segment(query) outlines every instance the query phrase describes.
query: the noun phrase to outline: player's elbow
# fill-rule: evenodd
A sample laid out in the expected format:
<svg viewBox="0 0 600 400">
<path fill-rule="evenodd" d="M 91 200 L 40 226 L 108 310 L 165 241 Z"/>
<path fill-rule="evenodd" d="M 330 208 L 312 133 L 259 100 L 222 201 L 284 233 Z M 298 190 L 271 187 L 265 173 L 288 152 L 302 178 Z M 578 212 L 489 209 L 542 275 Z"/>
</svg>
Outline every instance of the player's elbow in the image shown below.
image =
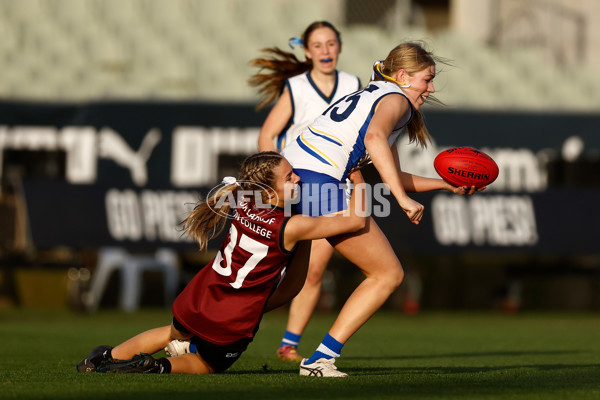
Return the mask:
<svg viewBox="0 0 600 400">
<path fill-rule="evenodd" d="M 366 135 L 365 133 L 364 142 L 366 147 L 368 148 L 373 142 L 377 140 L 377 134 L 371 131 L 367 131 Z"/>
<path fill-rule="evenodd" d="M 261 134 L 258 139 L 257 142 L 258 148 L 260 152 L 269 151 L 275 150 L 274 139 L 265 134 Z"/>
<path fill-rule="evenodd" d="M 386 135 L 378 131 L 368 131 L 365 136 L 364 141 L 365 147 L 372 159 L 377 157 L 378 154 L 380 154 L 382 148 L 389 148 Z"/>
<path fill-rule="evenodd" d="M 373 130 L 372 128 L 371 130 L 367 130 L 364 140 L 365 146 L 369 147 L 368 146 L 382 141 L 387 143 L 387 140 L 386 135 L 378 130 Z"/>
</svg>

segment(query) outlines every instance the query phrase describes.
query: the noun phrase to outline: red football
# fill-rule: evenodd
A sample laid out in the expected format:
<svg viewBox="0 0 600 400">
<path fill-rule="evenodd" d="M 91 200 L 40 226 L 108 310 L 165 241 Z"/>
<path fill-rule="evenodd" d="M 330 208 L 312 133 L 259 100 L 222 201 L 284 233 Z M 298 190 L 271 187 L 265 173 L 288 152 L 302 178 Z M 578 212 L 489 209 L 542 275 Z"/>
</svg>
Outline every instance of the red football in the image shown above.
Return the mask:
<svg viewBox="0 0 600 400">
<path fill-rule="evenodd" d="M 434 161 L 434 167 L 439 176 L 447 182 L 454 186 L 482 187 L 491 184 L 497 177 L 499 173 L 498 166 L 492 158 L 483 152 L 475 148 L 469 147 L 454 147 L 443 151 L 437 155 Z"/>
</svg>

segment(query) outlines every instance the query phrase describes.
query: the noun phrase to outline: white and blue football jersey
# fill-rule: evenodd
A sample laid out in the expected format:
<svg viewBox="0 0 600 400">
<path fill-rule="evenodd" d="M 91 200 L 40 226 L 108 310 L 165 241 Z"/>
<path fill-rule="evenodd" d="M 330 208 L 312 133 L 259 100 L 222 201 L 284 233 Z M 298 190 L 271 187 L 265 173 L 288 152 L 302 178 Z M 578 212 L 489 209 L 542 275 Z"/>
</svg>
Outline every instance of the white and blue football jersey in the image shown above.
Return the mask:
<svg viewBox="0 0 600 400">
<path fill-rule="evenodd" d="M 312 79 L 309 72 L 295 76 L 286 80 L 285 84 L 289 92 L 292 104 L 292 116 L 288 126 L 277 136 L 277 148 L 280 150 L 290 143 L 319 115 L 329 106 L 346 94 L 359 90 L 361 85 L 359 78 L 343 71 L 336 71 L 336 79 L 334 88 L 331 94 L 327 96 L 318 88 Z"/>
<path fill-rule="evenodd" d="M 406 96 L 398 85 L 392 82 L 382 81 L 373 81 L 365 88 L 345 96 L 332 105 L 327 109 L 292 142 L 287 144 L 282 153 L 290 163 L 294 169 L 304 169 L 328 175 L 341 181 L 346 178 L 348 173 L 366 154 L 364 139 L 368 127 L 377 105 L 382 98 L 391 94 L 398 94 Z M 411 104 L 410 109 L 398 122 L 389 138 L 390 145 L 394 143 L 400 133 L 401 129 L 409 123 L 415 113 Z"/>
</svg>

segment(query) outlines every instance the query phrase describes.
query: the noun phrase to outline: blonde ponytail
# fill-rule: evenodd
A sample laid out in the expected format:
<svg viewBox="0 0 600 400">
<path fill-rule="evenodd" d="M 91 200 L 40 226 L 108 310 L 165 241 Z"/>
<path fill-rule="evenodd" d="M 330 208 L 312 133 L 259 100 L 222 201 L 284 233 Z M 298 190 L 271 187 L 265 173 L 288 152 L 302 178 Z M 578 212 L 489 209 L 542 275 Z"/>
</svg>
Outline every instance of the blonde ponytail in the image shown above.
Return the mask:
<svg viewBox="0 0 600 400">
<path fill-rule="evenodd" d="M 198 242 L 201 250 L 205 250 L 209 241 L 220 234 L 223 230 L 231 210 L 231 203 L 228 201 L 223 201 L 223 197 L 228 197 L 233 195 L 235 199 L 239 188 L 238 184 L 231 184 L 221 188 L 215 193 L 209 196 L 206 201 L 197 203 L 192 211 L 181 223 L 183 229 L 193 240 Z M 218 203 L 221 206 L 217 207 Z"/>
<path fill-rule="evenodd" d="M 238 190 L 253 190 L 257 186 L 271 188 L 275 186 L 275 175 L 274 170 L 279 164 L 283 158 L 280 153 L 268 151 L 255 154 L 245 159 L 240 170 L 240 181 L 230 184 L 226 181 L 225 186 L 221 187 L 204 201 L 197 203 L 192 211 L 180 224 L 185 233 L 199 243 L 200 250 L 206 250 L 209 241 L 219 235 L 223 230 L 229 217 L 232 202 L 227 200 L 230 196 L 237 200 Z"/>
</svg>

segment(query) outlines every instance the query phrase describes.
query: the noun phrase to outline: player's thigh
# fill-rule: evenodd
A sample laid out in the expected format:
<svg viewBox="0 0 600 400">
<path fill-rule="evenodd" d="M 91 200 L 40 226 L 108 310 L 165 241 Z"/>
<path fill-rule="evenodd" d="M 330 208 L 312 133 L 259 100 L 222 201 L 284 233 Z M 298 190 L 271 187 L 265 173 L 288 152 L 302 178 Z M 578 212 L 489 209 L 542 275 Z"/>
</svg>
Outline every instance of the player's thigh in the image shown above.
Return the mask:
<svg viewBox="0 0 600 400">
<path fill-rule="evenodd" d="M 372 218 L 369 218 L 365 227 L 361 230 L 357 232 L 349 234 L 341 235 L 328 239 L 334 248 L 348 260 L 357 266 L 368 277 L 375 274 L 379 275 L 384 274 L 390 277 L 398 280 L 402 280 L 403 272 L 400 262 L 396 255 L 387 238 Z"/>
<path fill-rule="evenodd" d="M 195 335 L 192 334 L 192 333 L 185 331 L 180 330 L 181 328 L 176 327 L 173 322 L 170 327 L 170 336 L 172 340 L 188 340 Z"/>
<path fill-rule="evenodd" d="M 300 281 L 303 282 L 306 278 L 309 265 L 310 256 L 312 252 L 313 241 L 308 240 L 299 242 L 295 252 L 293 256 L 288 264 L 284 278 L 286 280 Z"/>
<path fill-rule="evenodd" d="M 175 357 L 169 358 L 171 365 L 171 373 L 176 374 L 180 373 L 185 374 L 211 374 L 215 372 L 211 366 L 199 355 L 194 353 L 188 353 Z"/>
<path fill-rule="evenodd" d="M 326 268 L 328 263 L 333 255 L 334 249 L 327 239 L 317 239 L 312 241 L 309 265 L 309 270 L 308 272 L 311 277 L 320 279 L 322 276 Z"/>
</svg>

